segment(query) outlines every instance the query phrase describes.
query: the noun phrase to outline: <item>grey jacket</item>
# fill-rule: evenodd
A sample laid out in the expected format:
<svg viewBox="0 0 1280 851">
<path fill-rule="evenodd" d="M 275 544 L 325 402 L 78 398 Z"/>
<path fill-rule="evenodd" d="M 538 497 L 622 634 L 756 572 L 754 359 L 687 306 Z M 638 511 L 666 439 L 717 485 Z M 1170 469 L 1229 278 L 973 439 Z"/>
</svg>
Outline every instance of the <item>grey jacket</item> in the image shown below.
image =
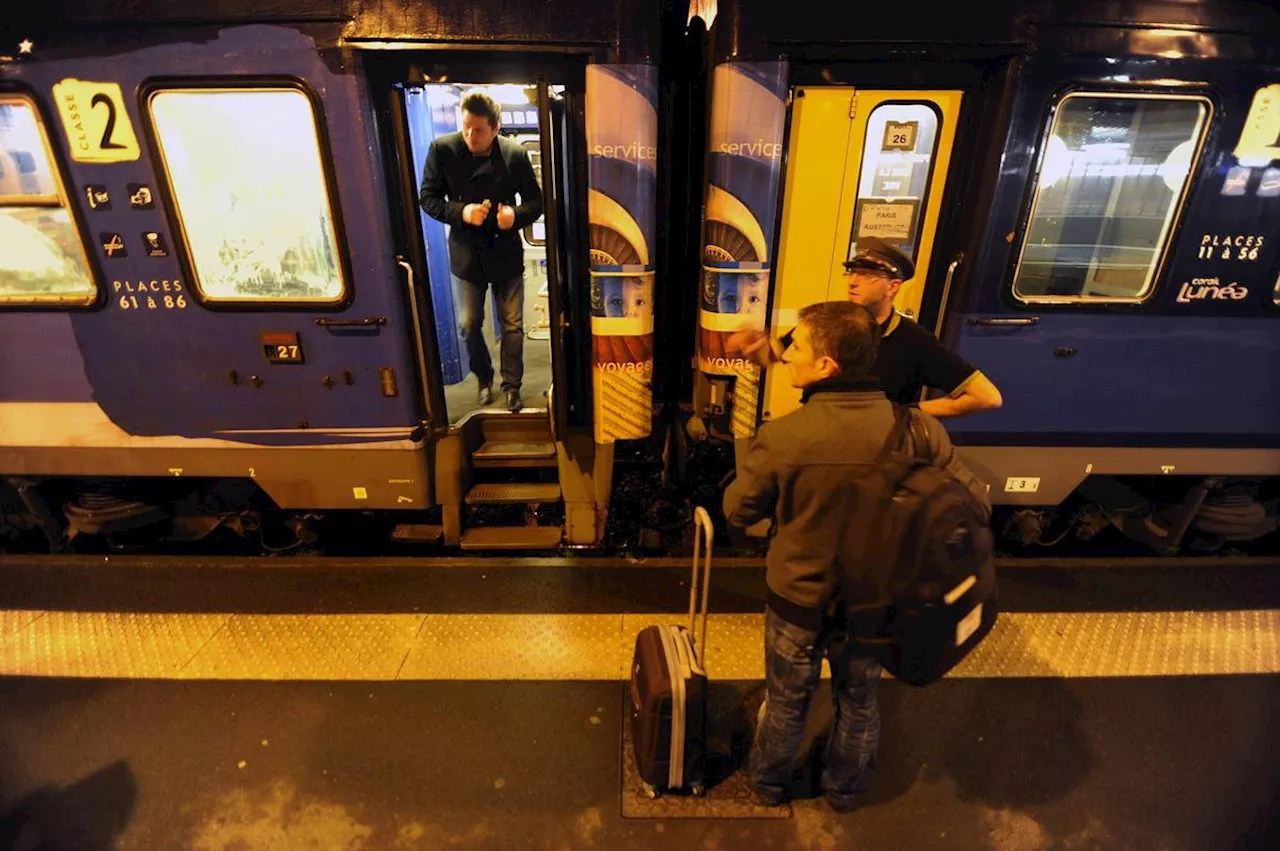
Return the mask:
<svg viewBox="0 0 1280 851">
<path fill-rule="evenodd" d="M 729 523 L 744 527 L 773 516 L 775 534 L 766 556 L 770 607 L 786 619 L 804 624 L 819 620 L 835 591 L 837 552 L 842 530 L 849 522 L 849 512 L 863 510 L 846 498 L 857 489 L 846 484 L 866 471 L 888 437 L 894 422 L 893 407 L 873 378 L 851 382 L 825 381 L 806 389 L 802 408 L 762 426 L 747 452 L 736 477 L 724 494 L 724 512 Z M 913 408 L 910 413 L 924 423 L 929 442 L 928 457 L 954 474 L 990 510 L 987 488 L 958 459 L 944 427 L 933 417 Z"/>
</svg>

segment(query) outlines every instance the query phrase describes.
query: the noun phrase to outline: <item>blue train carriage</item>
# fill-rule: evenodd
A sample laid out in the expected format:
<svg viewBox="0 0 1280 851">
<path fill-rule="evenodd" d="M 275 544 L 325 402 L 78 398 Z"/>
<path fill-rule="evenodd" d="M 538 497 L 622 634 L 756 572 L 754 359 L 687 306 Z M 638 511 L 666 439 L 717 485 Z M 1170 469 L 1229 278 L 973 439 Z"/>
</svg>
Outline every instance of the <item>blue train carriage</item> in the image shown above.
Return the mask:
<svg viewBox="0 0 1280 851">
<path fill-rule="evenodd" d="M 693 4 L 710 17 L 713 66 L 708 127 L 695 408 L 707 430 L 742 445 L 762 422 L 794 409 L 799 399 L 781 370 L 758 371 L 724 351 L 725 336 L 747 323 L 776 333 L 794 324 L 800 306 L 846 296 L 843 262 L 866 235 L 890 239 L 914 258 L 917 274 L 904 284 L 894 304 L 984 371 L 1003 393 L 1003 408 L 947 422 L 966 462 L 990 484 L 999 530 L 1012 544 L 1045 544 L 1114 527 L 1163 553 L 1258 539 L 1275 530 L 1280 449 L 1280 135 L 1280 14 L 1271 4 L 1001 2 L 914 15 L 870 4 L 812 11 L 747 0 Z"/>
<path fill-rule="evenodd" d="M 657 109 L 655 56 L 659 11 L 623 3 L 528 3 L 489 17 L 458 0 L 432 4 L 319 2 L 273 3 L 268 14 L 213 1 L 162 9 L 137 3 L 73 4 L 43 3 L 39 22 L 0 47 L 0 478 L 10 488 L 0 526 L 41 525 L 56 548 L 70 535 L 143 529 L 168 538 L 196 537 L 221 524 L 250 531 L 269 513 L 310 541 L 323 514 L 394 512 L 397 539 L 485 549 L 595 545 L 602 537 L 611 484 L 613 441 L 649 433 L 651 400 Z M 503 133 L 526 147 L 544 198 L 544 215 L 521 232 L 525 261 L 525 409 L 479 408 L 459 332 L 445 226 L 422 213 L 417 199 L 429 142 L 458 128 L 461 92 L 478 84 L 501 102 Z M 520 526 L 473 526 L 471 505 L 503 503 L 526 515 Z M 550 525 L 529 525 L 542 507 L 564 503 Z M 491 342 L 498 317 L 487 310 L 485 332 Z"/>
</svg>

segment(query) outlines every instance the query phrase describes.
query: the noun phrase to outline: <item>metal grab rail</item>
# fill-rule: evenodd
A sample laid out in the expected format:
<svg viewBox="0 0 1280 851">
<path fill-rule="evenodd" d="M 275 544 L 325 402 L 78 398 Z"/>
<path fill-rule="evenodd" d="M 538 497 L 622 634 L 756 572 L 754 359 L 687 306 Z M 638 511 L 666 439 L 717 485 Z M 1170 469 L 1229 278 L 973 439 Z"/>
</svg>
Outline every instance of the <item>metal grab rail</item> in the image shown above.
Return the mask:
<svg viewBox="0 0 1280 851">
<path fill-rule="evenodd" d="M 554 380 L 548 385 L 547 396 L 547 403 L 550 431 L 552 437 L 553 443 L 558 443 L 558 438 L 556 422 L 556 415 L 554 395 Z"/>
<path fill-rule="evenodd" d="M 407 292 L 411 315 L 413 336 L 418 364 L 419 381 L 425 410 L 429 419 L 434 422 L 434 413 L 432 409 L 430 384 L 427 377 L 428 361 L 422 331 L 416 295 L 415 278 L 412 266 L 402 257 L 397 256 L 396 263 L 406 272 Z"/>
<path fill-rule="evenodd" d="M 700 506 L 695 508 L 693 518 L 695 527 L 688 627 L 691 635 L 697 635 L 695 650 L 700 664 L 705 668 L 706 641 L 709 595 L 709 582 L 714 535 L 714 528 L 709 515 L 705 508 Z M 699 595 L 699 556 L 701 552 L 703 556 L 701 573 L 700 606 L 698 605 Z"/>
<path fill-rule="evenodd" d="M 1002 318 L 977 318 L 971 317 L 966 321 L 971 325 L 1004 326 L 1029 326 L 1036 325 L 1040 321 L 1040 317 Z"/>
<path fill-rule="evenodd" d="M 947 306 L 955 272 L 963 261 L 964 255 L 960 252 L 949 265 L 946 272 L 944 283 L 944 289 L 940 301 L 933 331 L 936 338 L 940 336 L 942 326 L 945 320 Z"/>
<path fill-rule="evenodd" d="M 314 320 L 316 325 L 324 327 L 350 327 L 381 326 L 387 324 L 387 317 L 368 317 L 360 319 L 334 319 L 322 317 Z"/>
</svg>

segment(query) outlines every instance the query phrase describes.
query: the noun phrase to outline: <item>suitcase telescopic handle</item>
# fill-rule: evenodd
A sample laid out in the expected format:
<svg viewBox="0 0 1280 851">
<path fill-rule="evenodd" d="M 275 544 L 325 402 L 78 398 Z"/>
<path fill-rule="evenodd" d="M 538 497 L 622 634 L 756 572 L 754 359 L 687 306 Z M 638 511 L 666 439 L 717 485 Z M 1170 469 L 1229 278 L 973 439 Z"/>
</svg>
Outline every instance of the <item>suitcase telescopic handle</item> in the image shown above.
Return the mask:
<svg viewBox="0 0 1280 851">
<path fill-rule="evenodd" d="M 714 534 L 714 529 L 710 516 L 704 507 L 695 507 L 693 516 L 694 526 L 694 539 L 692 573 L 690 592 L 688 629 L 691 635 L 697 635 L 695 651 L 701 664 L 705 667 L 706 634 L 708 617 L 709 584 Z"/>
</svg>

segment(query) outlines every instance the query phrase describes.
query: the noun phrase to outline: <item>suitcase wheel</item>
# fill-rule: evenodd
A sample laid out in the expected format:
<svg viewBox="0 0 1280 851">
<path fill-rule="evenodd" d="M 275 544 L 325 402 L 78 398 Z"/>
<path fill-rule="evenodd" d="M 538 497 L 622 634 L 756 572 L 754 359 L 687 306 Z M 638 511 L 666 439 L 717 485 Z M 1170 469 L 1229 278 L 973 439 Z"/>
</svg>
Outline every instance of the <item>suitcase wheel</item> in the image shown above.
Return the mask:
<svg viewBox="0 0 1280 851">
<path fill-rule="evenodd" d="M 690 790 L 693 795 L 699 797 L 703 797 L 706 793 L 706 789 L 704 784 L 699 782 L 700 783 L 695 783 L 690 786 Z"/>
</svg>

